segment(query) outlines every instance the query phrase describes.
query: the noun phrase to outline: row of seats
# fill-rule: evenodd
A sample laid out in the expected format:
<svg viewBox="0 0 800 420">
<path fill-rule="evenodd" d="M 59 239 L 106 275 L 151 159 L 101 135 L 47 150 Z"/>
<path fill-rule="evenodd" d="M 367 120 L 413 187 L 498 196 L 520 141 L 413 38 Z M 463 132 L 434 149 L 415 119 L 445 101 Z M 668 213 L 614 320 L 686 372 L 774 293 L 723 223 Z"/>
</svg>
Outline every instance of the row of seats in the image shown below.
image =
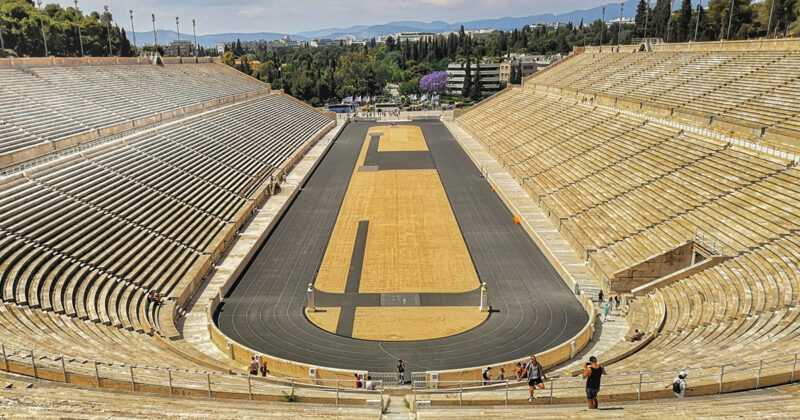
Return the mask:
<svg viewBox="0 0 800 420">
<path fill-rule="evenodd" d="M 692 52 L 579 54 L 527 80 L 524 88 L 511 88 L 458 117 L 455 121 L 498 158 L 542 208 L 599 279 L 615 280 L 615 274 L 686 243 L 700 232 L 715 242 L 715 250 L 723 255 L 722 261 L 634 299 L 630 304 L 629 325 L 649 334 L 641 350 L 610 366 L 615 373 L 671 371 L 682 367 L 692 368 L 692 375 L 710 374 L 709 384 L 717 380 L 721 363 L 742 361 L 754 371 L 734 374 L 733 380 L 751 378 L 760 365 L 755 360 L 774 356 L 790 363 L 769 372 L 787 372 L 796 353 L 800 352 L 800 307 L 800 168 L 795 161 L 762 153 L 702 134 L 707 126 L 687 118 L 693 130 L 660 124 L 661 119 L 641 114 L 630 115 L 618 107 L 596 104 L 585 96 L 569 92 L 596 93 L 650 105 L 652 109 L 672 109 L 675 113 L 704 113 L 720 119 L 754 122 L 768 130 L 795 124 L 800 113 L 800 56 L 794 51 L 753 51 L 745 52 Z"/>
<path fill-rule="evenodd" d="M 459 124 L 485 144 L 488 150 L 500 160 L 546 212 L 580 255 L 591 255 L 588 261 L 599 277 L 612 278 L 616 272 L 683 243 L 699 231 L 710 235 L 732 255 L 758 246 L 800 227 L 800 219 L 792 215 L 798 210 L 800 196 L 791 187 L 797 180 L 798 173 L 789 161 L 759 154 L 710 138 L 579 101 L 537 91 L 516 88 L 480 106 L 481 112 L 470 112 L 459 118 Z M 499 119 L 495 115 L 505 115 L 509 120 Z"/>
<path fill-rule="evenodd" d="M 35 169 L 0 182 L 0 292 L 4 301 L 143 333 L 159 331 L 157 307 L 147 298 L 150 291 L 160 291 L 168 299 L 179 299 L 183 285 L 204 274 L 214 253 L 218 253 L 245 215 L 241 213 L 259 187 L 270 181 L 270 175 L 311 137 L 329 124 L 328 118 L 281 95 L 270 95 L 204 118 L 147 133 L 129 141 L 92 150 L 78 156 Z"/>
<path fill-rule="evenodd" d="M 796 51 L 683 51 L 677 52 L 579 54 L 560 64 L 557 71 L 549 71 L 532 79 L 529 83 L 538 87 L 563 88 L 589 94 L 599 94 L 641 105 L 644 112 L 656 112 L 659 116 L 668 115 L 696 122 L 705 120 L 708 127 L 748 138 L 761 139 L 770 145 L 794 152 L 800 151 L 800 146 L 791 141 L 775 141 L 800 137 L 800 54 Z M 731 127 L 727 122 L 752 129 Z"/>
<path fill-rule="evenodd" d="M 763 247 L 746 253 L 645 296 L 644 300 L 663 299 L 667 308 L 664 326 L 660 334 L 644 349 L 614 365 L 617 371 L 660 370 L 676 366 L 711 366 L 723 361 L 737 361 L 754 360 L 800 352 L 800 310 L 797 305 L 800 297 L 800 271 L 797 264 L 800 259 L 800 235 L 793 234 L 774 241 Z"/>
<path fill-rule="evenodd" d="M 32 68 L 26 69 L 0 69 L 0 155 L 66 137 L 209 101 L 265 89 L 264 85 L 253 79 L 233 76 L 231 71 L 216 64 L 189 64 L 164 66 L 136 65 Z"/>
</svg>

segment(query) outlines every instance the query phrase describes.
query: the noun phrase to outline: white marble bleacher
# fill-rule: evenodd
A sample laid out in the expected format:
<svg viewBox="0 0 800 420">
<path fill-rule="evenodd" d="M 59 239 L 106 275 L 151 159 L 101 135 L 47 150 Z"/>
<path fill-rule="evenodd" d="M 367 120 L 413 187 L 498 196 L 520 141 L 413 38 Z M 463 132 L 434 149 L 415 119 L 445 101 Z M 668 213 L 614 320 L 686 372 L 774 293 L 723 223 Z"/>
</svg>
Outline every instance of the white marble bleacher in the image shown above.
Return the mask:
<svg viewBox="0 0 800 420">
<path fill-rule="evenodd" d="M 147 116 L 209 101 L 267 89 L 262 83 L 243 75 L 239 76 L 218 64 L 183 64 L 166 66 L 134 65 L 61 67 L 37 67 L 22 69 L 0 69 L 0 135 L 0 153 L 7 153 L 102 128 L 109 127 Z"/>
</svg>

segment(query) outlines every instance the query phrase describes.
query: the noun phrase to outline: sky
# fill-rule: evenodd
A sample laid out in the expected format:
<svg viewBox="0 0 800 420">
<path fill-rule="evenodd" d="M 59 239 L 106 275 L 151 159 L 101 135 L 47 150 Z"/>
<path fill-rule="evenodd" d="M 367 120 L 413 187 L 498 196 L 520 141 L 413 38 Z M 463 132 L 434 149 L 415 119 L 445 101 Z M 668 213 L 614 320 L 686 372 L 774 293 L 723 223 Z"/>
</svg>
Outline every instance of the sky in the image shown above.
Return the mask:
<svg viewBox="0 0 800 420">
<path fill-rule="evenodd" d="M 291 33 L 335 27 L 347 27 L 355 25 L 371 25 L 403 20 L 414 20 L 428 22 L 438 20 L 452 22 L 509 16 L 524 16 L 545 13 L 563 13 L 578 9 L 585 9 L 611 2 L 610 0 L 361 0 L 178 0 L 79 0 L 79 8 L 84 11 L 102 11 L 104 5 L 109 5 L 115 21 L 126 29 L 130 29 L 129 9 L 133 9 L 135 29 L 139 32 L 152 30 L 151 14 L 156 13 L 156 28 L 175 30 L 175 16 L 180 17 L 181 33 L 191 33 L 192 18 L 196 20 L 198 35 L 232 32 L 270 32 Z M 59 3 L 64 7 L 73 6 L 73 0 L 44 0 L 43 3 Z"/>
</svg>

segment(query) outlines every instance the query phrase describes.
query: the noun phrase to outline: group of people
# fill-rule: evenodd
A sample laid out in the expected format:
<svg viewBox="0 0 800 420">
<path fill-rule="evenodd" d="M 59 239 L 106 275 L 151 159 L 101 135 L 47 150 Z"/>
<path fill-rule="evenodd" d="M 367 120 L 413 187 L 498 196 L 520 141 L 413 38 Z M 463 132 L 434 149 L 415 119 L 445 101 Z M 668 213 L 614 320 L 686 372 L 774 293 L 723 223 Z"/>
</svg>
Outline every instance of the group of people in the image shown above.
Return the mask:
<svg viewBox="0 0 800 420">
<path fill-rule="evenodd" d="M 540 364 L 534 354 L 529 359 L 516 363 L 514 370 L 514 377 L 517 382 L 526 380 L 529 390 L 528 402 L 532 402 L 537 398 L 534 393 L 537 389 L 542 390 L 546 389 L 545 382 L 548 378 L 541 363 Z M 598 409 L 598 395 L 600 391 L 602 376 L 607 375 L 604 365 L 599 364 L 595 356 L 590 356 L 584 367 L 582 377 L 585 381 L 585 391 L 589 409 Z M 683 369 L 666 389 L 671 389 L 677 398 L 684 398 L 687 390 L 691 390 L 687 382 L 688 373 Z M 354 373 L 355 389 L 376 390 L 376 385 L 371 376 Z M 266 361 L 262 364 L 254 355 L 248 368 L 250 375 L 257 375 L 266 376 L 269 372 Z M 402 360 L 398 360 L 396 367 L 397 368 L 398 384 L 404 384 L 406 366 Z M 493 367 L 489 366 L 482 370 L 483 385 L 490 385 L 492 381 L 490 374 Z M 501 366 L 495 381 L 505 381 L 505 369 Z"/>
<path fill-rule="evenodd" d="M 255 356 L 253 356 L 250 363 L 248 368 L 250 375 L 256 376 L 260 373 L 262 377 L 266 377 L 270 372 L 267 367 L 267 362 L 259 363 Z"/>
<path fill-rule="evenodd" d="M 603 314 L 603 321 L 605 322 L 608 318 L 609 313 L 613 309 L 619 310 L 620 306 L 622 302 L 622 296 L 619 294 L 613 297 L 609 297 L 607 301 L 604 300 L 604 294 L 602 290 L 601 290 L 598 296 L 598 301 Z"/>
<path fill-rule="evenodd" d="M 375 390 L 376 386 L 370 375 L 366 375 L 366 382 L 363 381 L 363 376 L 358 373 L 354 374 L 355 378 L 355 388 L 359 389 L 363 388 L 366 390 Z"/>
<path fill-rule="evenodd" d="M 163 297 L 160 291 L 152 290 L 150 290 L 148 294 L 148 301 L 156 305 L 159 305 L 163 303 Z"/>
</svg>

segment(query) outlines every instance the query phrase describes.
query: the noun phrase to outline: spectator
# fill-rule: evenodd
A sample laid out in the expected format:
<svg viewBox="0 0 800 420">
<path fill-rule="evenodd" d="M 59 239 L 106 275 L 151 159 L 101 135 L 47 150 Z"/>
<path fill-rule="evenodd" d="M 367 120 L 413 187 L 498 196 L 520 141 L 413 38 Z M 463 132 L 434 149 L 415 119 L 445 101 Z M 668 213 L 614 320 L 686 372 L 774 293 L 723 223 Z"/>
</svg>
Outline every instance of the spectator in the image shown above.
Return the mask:
<svg viewBox="0 0 800 420">
<path fill-rule="evenodd" d="M 505 371 L 503 367 L 500 368 L 500 373 L 498 374 L 497 379 L 499 381 L 505 381 Z"/>
<path fill-rule="evenodd" d="M 685 390 L 692 390 L 688 386 L 686 379 L 688 377 L 688 373 L 685 371 L 681 371 L 671 384 L 665 387 L 665 389 L 669 389 L 671 387 L 673 392 L 677 398 L 685 398 Z"/>
<path fill-rule="evenodd" d="M 490 384 L 491 379 L 489 375 L 489 373 L 492 368 L 489 366 L 482 370 L 482 374 L 483 384 L 485 386 Z"/>
<path fill-rule="evenodd" d="M 354 373 L 355 381 L 355 388 L 358 389 L 362 388 L 362 384 L 361 377 L 357 372 L 355 375 Z"/>
<path fill-rule="evenodd" d="M 269 371 L 267 367 L 267 363 L 265 361 L 265 363 L 261 365 L 260 369 L 261 375 L 262 377 L 266 377 L 267 373 L 269 373 Z"/>
<path fill-rule="evenodd" d="M 249 371 L 251 375 L 258 375 L 259 368 L 259 364 L 256 360 L 255 356 L 253 356 L 251 360 L 251 362 L 249 366 Z"/>
<path fill-rule="evenodd" d="M 588 402 L 588 409 L 598 409 L 598 405 L 597 396 L 600 390 L 601 376 L 606 374 L 606 372 L 603 365 L 597 365 L 597 359 L 593 356 L 591 356 L 588 363 L 585 364 L 584 371 L 582 376 L 586 381 L 586 394 Z"/>
<path fill-rule="evenodd" d="M 636 328 L 632 337 L 632 341 L 639 341 L 644 337 L 645 333 L 643 332 L 641 332 L 637 329 Z"/>
<path fill-rule="evenodd" d="M 371 376 L 368 375 L 365 389 L 368 390 L 375 390 L 376 388 L 374 381 L 372 381 Z"/>
<path fill-rule="evenodd" d="M 405 373 L 405 366 L 403 361 L 402 360 L 398 360 L 397 367 L 398 380 L 398 384 L 404 384 L 405 382 L 404 371 Z"/>
<path fill-rule="evenodd" d="M 602 307 L 603 315 L 604 315 L 603 322 L 606 322 L 608 317 L 609 312 L 611 308 L 611 297 L 608 302 L 601 303 Z"/>
<path fill-rule="evenodd" d="M 615 299 L 615 308 L 618 309 L 619 309 L 620 304 L 622 299 L 621 300 L 621 296 L 619 293 L 615 296 L 614 301 Z"/>
<path fill-rule="evenodd" d="M 532 402 L 536 398 L 534 394 L 535 388 L 543 389 L 545 388 L 544 381 L 547 379 L 542 367 L 538 362 L 535 356 L 533 354 L 524 369 L 527 376 L 530 395 L 527 402 Z"/>
<path fill-rule="evenodd" d="M 518 382 L 519 381 L 522 379 L 522 374 L 523 368 L 521 363 L 519 362 L 517 362 L 514 369 L 515 378 Z"/>
</svg>

